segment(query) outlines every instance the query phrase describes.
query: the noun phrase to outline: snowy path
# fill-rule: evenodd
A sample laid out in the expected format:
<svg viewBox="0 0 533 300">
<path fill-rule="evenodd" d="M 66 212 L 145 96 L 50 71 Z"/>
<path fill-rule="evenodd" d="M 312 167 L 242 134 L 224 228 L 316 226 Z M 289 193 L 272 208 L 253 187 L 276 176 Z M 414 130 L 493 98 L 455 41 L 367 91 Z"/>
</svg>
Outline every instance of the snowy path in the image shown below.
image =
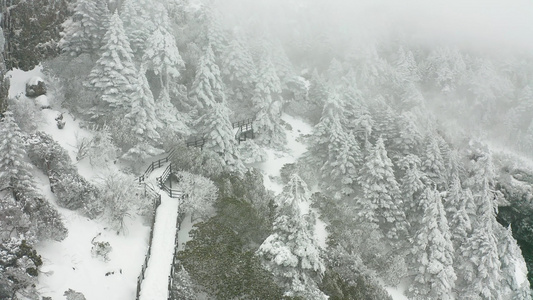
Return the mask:
<svg viewBox="0 0 533 300">
<path fill-rule="evenodd" d="M 161 191 L 161 204 L 157 209 L 152 243 L 151 254 L 145 274 L 145 276 L 141 286 L 140 299 L 151 300 L 155 300 L 159 299 L 164 300 L 168 299 L 168 277 L 170 274 L 173 258 L 175 246 L 174 241 L 177 233 L 176 226 L 176 221 L 178 216 L 179 200 L 170 198 L 166 193 Z M 161 175 L 168 164 L 153 171 L 150 175 L 147 181 L 155 186 L 155 178 Z"/>
<path fill-rule="evenodd" d="M 153 300 L 159 299 L 164 300 L 168 299 L 168 277 L 170 273 L 173 257 L 175 245 L 174 244 L 176 233 L 176 221 L 178 214 L 179 200 L 170 198 L 166 193 L 162 193 L 161 204 L 157 209 L 151 253 L 144 279 L 141 286 L 140 299 Z"/>
</svg>

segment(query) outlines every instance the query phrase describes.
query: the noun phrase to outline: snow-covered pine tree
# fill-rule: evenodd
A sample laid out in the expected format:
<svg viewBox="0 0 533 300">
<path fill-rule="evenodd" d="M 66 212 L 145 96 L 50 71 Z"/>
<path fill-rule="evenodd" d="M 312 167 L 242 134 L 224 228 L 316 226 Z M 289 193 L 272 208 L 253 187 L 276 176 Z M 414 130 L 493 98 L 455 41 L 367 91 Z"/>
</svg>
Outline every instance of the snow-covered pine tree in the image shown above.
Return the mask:
<svg viewBox="0 0 533 300">
<path fill-rule="evenodd" d="M 399 164 L 405 173 L 401 179 L 401 184 L 400 188 L 403 196 L 405 214 L 411 226 L 411 230 L 417 231 L 420 221 L 420 216 L 424 212 L 419 210 L 419 202 L 421 201 L 421 197 L 426 187 L 425 183 L 427 180 L 424 173 L 419 170 L 420 160 L 418 156 L 411 154 L 401 159 Z"/>
<path fill-rule="evenodd" d="M 361 164 L 362 159 L 362 155 L 357 141 L 352 133 L 345 133 L 340 130 L 339 134 L 332 134 L 330 138 L 328 157 L 321 169 L 322 180 L 320 184 L 324 185 L 325 190 L 331 193 L 336 200 L 347 196 L 353 195 L 357 180 L 358 170 Z"/>
<path fill-rule="evenodd" d="M 451 238 L 454 245 L 455 249 L 459 249 L 459 245 L 465 243 L 468 236 L 471 234 L 472 226 L 467 210 L 467 202 L 469 198 L 465 196 L 465 194 L 462 189 L 459 177 L 454 176 L 447 192 L 445 206 L 451 234 Z"/>
<path fill-rule="evenodd" d="M 309 152 L 306 156 L 308 161 L 306 162 L 314 167 L 318 165 L 321 166 L 328 160 L 329 156 L 330 143 L 335 140 L 339 141 L 344 138 L 343 128 L 341 122 L 343 109 L 339 94 L 335 91 L 330 91 L 327 101 L 323 108 L 322 115 L 318 124 L 317 123 L 314 127 L 313 133 L 309 139 Z"/>
<path fill-rule="evenodd" d="M 394 82 L 397 87 L 402 88 L 407 85 L 411 83 L 415 83 L 420 81 L 421 77 L 416 61 L 415 61 L 413 53 L 409 50 L 406 51 L 401 45 L 398 50 L 393 64 L 394 70 Z"/>
<path fill-rule="evenodd" d="M 145 51 L 149 45 L 147 41 L 157 28 L 162 28 L 168 31 L 171 27 L 171 23 L 165 6 L 160 1 L 138 0 L 126 0 L 123 5 L 120 14 L 124 27 L 134 55 L 140 61 L 143 56 Z"/>
<path fill-rule="evenodd" d="M 129 102 L 130 96 L 136 91 L 137 77 L 137 71 L 133 62 L 133 55 L 119 15 L 116 12 L 111 18 L 109 28 L 104 37 L 101 57 L 98 60 L 88 76 L 87 85 L 98 93 L 99 97 L 91 111 L 92 117 L 97 119 L 103 117 L 108 109 L 114 109 L 114 116 L 124 116 L 129 110 L 130 105 Z"/>
<path fill-rule="evenodd" d="M 63 25 L 64 30 L 62 38 L 59 45 L 63 51 L 73 56 L 77 56 L 83 53 L 87 53 L 91 55 L 97 54 L 103 45 L 102 40 L 109 26 L 110 14 L 105 0 L 79 0 L 75 3 L 73 16 L 66 21 Z"/>
<path fill-rule="evenodd" d="M 324 260 L 321 256 L 320 249 L 314 236 L 314 228 L 316 220 L 316 215 L 309 207 L 310 193 L 305 183 L 298 175 L 294 174 L 289 182 L 284 188 L 283 192 L 276 198 L 276 213 L 273 226 L 273 232 L 260 246 L 256 254 L 262 259 L 263 265 L 268 271 L 272 272 L 289 297 L 302 297 L 306 299 L 328 299 L 319 289 L 315 281 L 325 272 Z"/>
<path fill-rule="evenodd" d="M 404 205 L 402 200 L 400 191 L 393 172 L 393 163 L 387 155 L 384 144 L 383 139 L 379 138 L 374 146 L 369 152 L 366 158 L 363 166 L 359 173 L 358 182 L 361 187 L 363 192 L 362 199 L 356 203 L 358 214 L 360 221 L 378 225 L 383 234 L 390 239 L 393 243 L 397 241 L 405 235 L 408 227 L 405 215 L 402 209 Z"/>
<path fill-rule="evenodd" d="M 129 122 L 131 137 L 135 144 L 147 142 L 152 143 L 156 142 L 160 137 L 156 129 L 163 127 L 159 121 L 156 114 L 156 109 L 153 96 L 147 81 L 143 68 L 142 67 L 138 75 L 137 83 L 135 84 L 136 90 L 131 94 L 129 106 L 131 107 L 130 112 L 124 116 Z"/>
<path fill-rule="evenodd" d="M 143 64 L 146 69 L 154 72 L 159 78 L 162 89 L 170 90 L 170 82 L 176 82 L 180 76 L 180 70 L 185 68 L 184 62 L 180 55 L 174 36 L 164 27 L 160 26 L 151 34 L 146 42 L 146 49 L 142 58 Z"/>
<path fill-rule="evenodd" d="M 168 91 L 164 88 L 160 93 L 158 98 L 155 104 L 155 110 L 157 118 L 162 124 L 164 131 L 169 132 L 182 138 L 186 136 L 190 135 L 191 131 L 187 124 L 189 123 L 190 119 L 188 115 L 178 110 L 170 101 L 170 97 Z M 160 134 L 162 135 L 165 133 L 161 132 Z"/>
<path fill-rule="evenodd" d="M 36 194 L 35 186 L 33 181 L 33 177 L 30 172 L 31 166 L 26 160 L 26 152 L 22 138 L 22 133 L 15 121 L 12 112 L 8 111 L 4 113 L 4 117 L 0 127 L 0 187 L 5 188 L 9 188 L 17 202 L 21 202 L 23 206 L 30 204 Z"/>
<path fill-rule="evenodd" d="M 15 122 L 11 111 L 4 112 L 4 118 L 0 127 L 0 189 L 7 188 L 12 194 L 13 199 L 17 202 L 17 206 L 23 208 L 23 213 L 28 215 L 31 225 L 31 229 L 38 239 L 54 239 L 59 241 L 65 238 L 67 232 L 57 211 L 38 194 L 32 175 L 30 172 L 31 166 L 26 160 L 26 151 L 22 139 L 22 133 Z"/>
<path fill-rule="evenodd" d="M 521 250 L 516 241 L 513 237 L 511 227 L 505 228 L 499 224 L 496 224 L 495 232 L 498 242 L 498 251 L 501 263 L 502 279 L 502 296 L 504 299 L 523 300 L 527 300 L 531 299 L 531 294 L 530 285 L 526 275 L 527 269 L 526 263 L 522 254 Z"/>
<path fill-rule="evenodd" d="M 456 275 L 453 268 L 454 251 L 450 237 L 449 228 L 440 196 L 438 191 L 428 186 L 425 191 L 425 195 L 422 199 L 424 203 L 420 203 L 424 210 L 423 218 L 421 223 L 424 224 L 417 233 L 414 246 L 412 252 L 415 262 L 413 269 L 417 272 L 412 285 L 410 286 L 409 291 L 416 299 L 436 299 L 449 300 L 454 299 L 452 292 L 455 285 Z"/>
<path fill-rule="evenodd" d="M 461 284 L 459 287 L 460 292 L 466 296 L 465 299 L 501 299 L 501 286 L 502 282 L 501 265 L 497 247 L 498 241 L 496 237 L 495 230 L 497 225 L 495 205 L 491 191 L 491 186 L 494 175 L 494 171 L 490 153 L 486 152 L 481 149 L 474 149 L 473 153 L 472 170 L 473 176 L 467 181 L 467 185 L 472 189 L 475 206 L 475 214 L 471 216 L 473 231 L 472 235 L 467 238 L 465 243 L 461 244 L 459 251 L 456 255 L 460 256 L 464 263 L 458 267 L 457 273 Z"/>
<path fill-rule="evenodd" d="M 224 85 L 223 84 L 219 68 L 215 62 L 215 57 L 211 45 L 208 43 L 203 55 L 200 59 L 193 84 L 190 93 L 190 98 L 193 103 L 193 107 L 198 111 L 200 116 L 207 112 L 215 106 L 215 103 L 221 103 L 225 101 Z"/>
<path fill-rule="evenodd" d="M 253 94 L 257 71 L 250 51 L 242 34 L 238 33 L 234 33 L 234 38 L 224 52 L 222 56 L 222 67 L 223 78 L 227 88 L 228 96 L 228 102 L 236 108 L 243 107 L 250 109 L 251 107 L 251 98 Z"/>
<path fill-rule="evenodd" d="M 254 126 L 256 133 L 256 137 L 255 142 L 260 145 L 278 148 L 284 147 L 286 138 L 285 132 L 281 125 L 281 86 L 279 78 L 271 61 L 270 57 L 267 53 L 263 53 L 263 55 L 260 59 L 259 63 L 258 76 L 252 100 L 254 107 L 258 109 Z"/>
<path fill-rule="evenodd" d="M 432 179 L 435 183 L 439 185 L 446 182 L 446 169 L 444 164 L 444 160 L 442 156 L 437 137 L 430 134 L 426 137 L 424 142 L 425 148 L 423 155 L 422 162 L 422 171 L 424 171 L 430 179 Z"/>
<path fill-rule="evenodd" d="M 198 122 L 206 140 L 204 145 L 204 149 L 211 151 L 217 154 L 221 165 L 228 166 L 231 171 L 243 171 L 244 167 L 237 156 L 236 142 L 231 123 L 229 119 L 230 112 L 223 101 L 223 103 L 214 103 L 210 108 L 210 109 Z"/>
</svg>

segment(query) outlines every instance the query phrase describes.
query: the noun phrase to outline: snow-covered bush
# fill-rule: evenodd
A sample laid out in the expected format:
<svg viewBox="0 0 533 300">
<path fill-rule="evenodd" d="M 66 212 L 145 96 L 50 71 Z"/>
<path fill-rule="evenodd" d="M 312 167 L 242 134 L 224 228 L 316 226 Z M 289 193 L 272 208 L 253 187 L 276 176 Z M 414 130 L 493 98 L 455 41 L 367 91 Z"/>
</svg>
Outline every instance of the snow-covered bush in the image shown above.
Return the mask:
<svg viewBox="0 0 533 300">
<path fill-rule="evenodd" d="M 222 174 L 224 170 L 222 165 L 220 164 L 220 160 L 215 157 L 215 153 L 208 151 L 202 151 L 197 148 L 181 145 L 176 148 L 175 154 L 172 159 L 172 163 L 177 169 L 186 171 L 191 173 L 203 175 L 204 176 L 213 179 Z"/>
<path fill-rule="evenodd" d="M 8 100 L 8 106 L 21 130 L 25 132 L 31 132 L 37 129 L 37 125 L 42 119 L 39 107 L 38 108 L 33 100 L 20 95 L 15 97 Z"/>
<path fill-rule="evenodd" d="M 48 174 L 50 170 L 54 170 L 58 172 L 68 172 L 70 173 L 75 171 L 75 167 L 72 165 L 71 160 L 66 150 L 60 145 L 49 135 L 40 131 L 29 136 L 27 140 L 27 153 L 32 163 L 44 172 Z"/>
<path fill-rule="evenodd" d="M 68 290 L 64 292 L 64 296 L 66 296 L 67 300 L 86 300 L 85 296 L 81 293 L 71 289 L 68 289 Z"/>
<path fill-rule="evenodd" d="M 35 289 L 35 285 L 37 281 L 38 269 L 42 264 L 41 258 L 33 248 L 31 244 L 22 237 L 5 239 L 0 244 L 0 299 L 19 299 L 19 297 L 23 299 L 37 299 L 38 297 Z"/>
<path fill-rule="evenodd" d="M 93 245 L 91 249 L 91 254 L 93 258 L 97 258 L 103 260 L 104 262 L 108 262 L 110 260 L 109 255 L 109 254 L 112 250 L 112 248 L 109 242 L 103 241 L 93 241 L 92 243 Z"/>
<path fill-rule="evenodd" d="M 54 192 L 57 196 L 58 204 L 66 208 L 73 210 L 83 208 L 89 216 L 94 216 L 94 214 L 98 212 L 98 208 L 94 207 L 93 202 L 98 198 L 99 192 L 97 188 L 92 184 L 78 174 L 58 173 L 53 178 L 52 187 Z"/>
<path fill-rule="evenodd" d="M 182 190 L 185 194 L 185 197 L 182 202 L 181 209 L 186 213 L 193 215 L 193 220 L 197 218 L 200 219 L 206 219 L 214 214 L 213 204 L 217 198 L 217 188 L 211 180 L 200 175 L 193 174 L 188 172 L 179 172 L 177 175 L 179 180 L 178 183 L 178 189 Z"/>
<path fill-rule="evenodd" d="M 136 214 L 146 206 L 151 205 L 150 201 L 144 197 L 144 193 L 136 182 L 132 177 L 118 171 L 110 171 L 98 180 L 98 186 L 101 192 L 98 197 L 95 206 L 103 209 L 104 216 L 110 223 L 113 228 L 118 233 L 123 232 L 127 229 L 125 226 L 125 218 L 130 217 Z"/>
</svg>

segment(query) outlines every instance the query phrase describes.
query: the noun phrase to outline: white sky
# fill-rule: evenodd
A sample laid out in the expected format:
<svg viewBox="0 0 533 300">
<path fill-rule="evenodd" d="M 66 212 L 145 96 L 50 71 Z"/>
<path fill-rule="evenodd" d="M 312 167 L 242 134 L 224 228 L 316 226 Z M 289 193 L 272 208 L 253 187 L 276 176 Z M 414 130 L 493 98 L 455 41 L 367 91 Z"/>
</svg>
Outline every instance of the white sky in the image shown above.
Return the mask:
<svg viewBox="0 0 533 300">
<path fill-rule="evenodd" d="M 347 34 L 353 34 L 355 38 L 363 36 L 373 36 L 395 32 L 400 28 L 405 29 L 409 37 L 431 42 L 441 42 L 493 49 L 506 48 L 533 49 L 533 0 L 365 0 L 224 0 L 220 2 L 224 10 L 238 15 L 233 21 L 252 18 L 262 19 L 281 30 L 286 29 L 286 24 L 301 24 L 304 19 L 310 20 L 318 31 L 326 26 L 340 28 Z"/>
</svg>

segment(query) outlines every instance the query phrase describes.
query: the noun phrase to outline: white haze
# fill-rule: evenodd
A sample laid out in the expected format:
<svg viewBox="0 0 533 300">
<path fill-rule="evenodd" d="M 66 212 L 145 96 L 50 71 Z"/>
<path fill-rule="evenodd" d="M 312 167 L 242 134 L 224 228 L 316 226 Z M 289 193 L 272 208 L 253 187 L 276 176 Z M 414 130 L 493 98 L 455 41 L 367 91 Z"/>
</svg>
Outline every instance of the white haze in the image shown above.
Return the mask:
<svg viewBox="0 0 533 300">
<path fill-rule="evenodd" d="M 533 0 L 428 0 L 405 0 L 401 1 L 385 0 L 308 0 L 225 0 L 218 2 L 224 15 L 233 15 L 229 20 L 237 24 L 242 20 L 252 19 L 264 21 L 282 38 L 292 32 L 312 34 L 337 33 L 336 38 L 354 41 L 362 41 L 366 38 L 391 37 L 401 33 L 405 37 L 419 42 L 442 43 L 479 50 L 533 50 Z"/>
</svg>

